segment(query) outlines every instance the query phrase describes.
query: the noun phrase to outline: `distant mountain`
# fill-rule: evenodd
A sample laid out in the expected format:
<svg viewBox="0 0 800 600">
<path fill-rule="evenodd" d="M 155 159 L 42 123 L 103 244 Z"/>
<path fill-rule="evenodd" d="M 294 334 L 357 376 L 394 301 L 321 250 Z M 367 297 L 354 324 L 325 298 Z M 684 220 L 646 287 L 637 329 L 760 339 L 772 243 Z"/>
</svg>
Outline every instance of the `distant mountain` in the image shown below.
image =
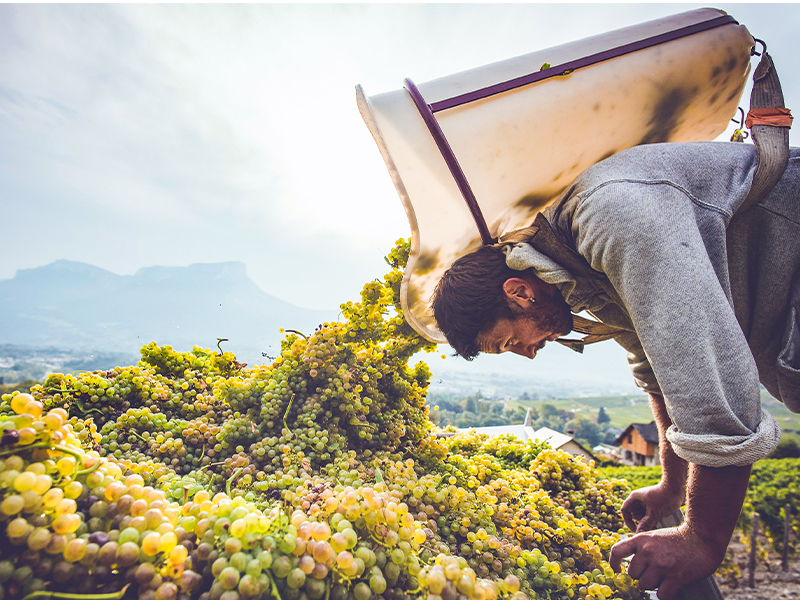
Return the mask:
<svg viewBox="0 0 800 600">
<path fill-rule="evenodd" d="M 266 293 L 247 276 L 245 264 L 240 262 L 190 265 L 186 267 L 147 267 L 130 276 L 119 275 L 85 263 L 59 260 L 46 266 L 18 271 L 14 278 L 0 281 L 0 344 L 79 349 L 101 352 L 137 353 L 141 346 L 152 341 L 170 345 L 181 350 L 190 350 L 195 345 L 214 349 L 218 338 L 229 338 L 221 347 L 234 351 L 239 359 L 251 364 L 272 362 L 262 354 L 274 357 L 279 353 L 280 327 L 295 329 L 308 333 L 323 322 L 336 319 L 339 311 L 323 311 L 300 308 Z"/>
</svg>

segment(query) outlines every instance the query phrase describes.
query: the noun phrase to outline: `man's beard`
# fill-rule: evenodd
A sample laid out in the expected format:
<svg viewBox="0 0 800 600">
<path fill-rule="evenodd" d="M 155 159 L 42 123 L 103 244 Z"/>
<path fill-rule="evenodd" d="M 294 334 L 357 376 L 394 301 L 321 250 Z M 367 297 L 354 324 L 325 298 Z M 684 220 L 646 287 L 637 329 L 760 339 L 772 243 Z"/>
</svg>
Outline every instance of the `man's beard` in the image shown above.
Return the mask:
<svg viewBox="0 0 800 600">
<path fill-rule="evenodd" d="M 541 331 L 548 331 L 561 336 L 569 334 L 572 331 L 573 323 L 572 313 L 569 306 L 558 291 L 551 296 L 544 298 L 539 298 L 528 316 L 536 325 Z"/>
</svg>

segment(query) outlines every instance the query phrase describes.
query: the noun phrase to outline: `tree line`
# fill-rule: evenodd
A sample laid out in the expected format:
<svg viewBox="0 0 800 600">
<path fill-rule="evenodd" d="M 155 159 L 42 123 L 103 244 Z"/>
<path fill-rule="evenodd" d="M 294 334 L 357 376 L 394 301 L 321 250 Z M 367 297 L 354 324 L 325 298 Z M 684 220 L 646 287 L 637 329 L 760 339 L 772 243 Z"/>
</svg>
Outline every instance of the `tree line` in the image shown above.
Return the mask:
<svg viewBox="0 0 800 600">
<path fill-rule="evenodd" d="M 443 428 L 452 426 L 460 429 L 523 424 L 528 410 L 520 405 L 485 396 L 479 391 L 472 395 L 433 393 L 428 396 L 429 418 L 435 424 Z M 616 431 L 609 428 L 609 418 L 602 406 L 596 415 L 592 417 L 569 410 L 558 409 L 554 404 L 544 403 L 537 407 L 531 407 L 532 425 L 534 430 L 545 427 L 571 435 L 581 444 L 590 448 L 602 442 L 611 443 L 616 437 Z M 531 400 L 527 393 L 520 397 L 520 401 Z"/>
</svg>

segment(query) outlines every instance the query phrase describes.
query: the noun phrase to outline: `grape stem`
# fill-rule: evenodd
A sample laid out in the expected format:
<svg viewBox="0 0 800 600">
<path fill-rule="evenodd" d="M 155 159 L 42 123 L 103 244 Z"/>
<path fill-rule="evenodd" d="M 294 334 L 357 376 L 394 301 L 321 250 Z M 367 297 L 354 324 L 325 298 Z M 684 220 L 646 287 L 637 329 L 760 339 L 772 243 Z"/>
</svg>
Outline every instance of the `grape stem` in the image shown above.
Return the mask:
<svg viewBox="0 0 800 600">
<path fill-rule="evenodd" d="M 55 451 L 65 453 L 70 455 L 82 461 L 83 455 L 75 451 L 65 448 L 61 446 L 51 446 L 48 450 Z"/>
<path fill-rule="evenodd" d="M 344 573 L 337 567 L 335 566 L 331 568 L 330 572 L 338 576 L 337 583 L 344 584 L 349 586 L 353 579 Z"/>
<path fill-rule="evenodd" d="M 22 450 L 26 450 L 40 448 L 45 448 L 51 451 L 56 451 L 71 455 L 78 459 L 82 459 L 82 455 L 75 451 L 70 450 L 60 446 L 51 446 L 49 442 L 39 442 L 41 443 L 32 444 L 20 447 L 15 447 L 7 451 L 0 452 L 0 457 L 16 453 Z"/>
<path fill-rule="evenodd" d="M 299 331 L 292 329 L 286 329 L 285 332 L 288 333 L 293 333 L 301 336 L 305 339 L 309 339 L 308 338 L 306 335 Z"/>
<path fill-rule="evenodd" d="M 223 460 L 222 462 L 210 463 L 201 467 L 200 468 L 201 471 L 209 467 L 222 465 L 225 464 Z"/>
<path fill-rule="evenodd" d="M 370 537 L 378 544 L 386 548 L 391 547 L 378 539 L 378 537 L 377 539 L 373 533 L 370 533 Z"/>
<path fill-rule="evenodd" d="M 74 477 L 75 476 L 87 475 L 97 470 L 101 463 L 101 459 L 98 457 L 94 465 L 86 469 L 81 470 L 74 473 Z"/>
<path fill-rule="evenodd" d="M 142 436 L 137 433 L 132 429 L 129 429 L 129 433 L 133 435 L 142 441 L 142 442 L 147 443 L 147 439 L 146 441 Z"/>
<path fill-rule="evenodd" d="M 24 596 L 22 600 L 52 599 L 75 600 L 119 600 L 124 596 L 130 584 L 126 584 L 119 592 L 102 594 L 79 594 L 48 591 L 36 591 Z"/>
<path fill-rule="evenodd" d="M 78 405 L 78 406 L 82 414 L 82 416 L 88 414 L 92 412 L 96 412 L 100 414 L 103 414 L 101 409 L 94 407 L 87 409 L 85 409 L 80 399 L 76 396 L 70 398 Z"/>
<path fill-rule="evenodd" d="M 94 407 L 88 409 L 84 409 L 79 403 L 79 406 L 84 414 L 88 414 L 92 412 L 96 412 L 100 414 L 103 414 L 101 409 Z M 76 402 L 77 404 L 77 398 L 75 398 Z"/>
<path fill-rule="evenodd" d="M 46 393 L 52 394 L 59 393 L 63 391 L 67 391 L 65 387 L 61 387 L 61 385 L 52 384 L 48 386 L 46 381 L 42 386 L 42 390 Z"/>
<path fill-rule="evenodd" d="M 239 467 L 227 481 L 226 484 L 226 491 L 228 496 L 231 497 L 231 486 L 234 481 L 241 473 L 245 467 Z"/>
<path fill-rule="evenodd" d="M 296 395 L 292 394 L 286 410 L 283 417 L 283 421 L 285 428 L 291 432 L 290 428 L 288 426 L 287 421 L 287 417 L 291 408 L 295 396 Z"/>
<path fill-rule="evenodd" d="M 272 592 L 277 600 L 282 600 L 279 592 L 275 582 L 272 575 L 269 571 L 266 571 L 266 575 L 268 576 L 271 586 L 271 588 Z"/>
</svg>

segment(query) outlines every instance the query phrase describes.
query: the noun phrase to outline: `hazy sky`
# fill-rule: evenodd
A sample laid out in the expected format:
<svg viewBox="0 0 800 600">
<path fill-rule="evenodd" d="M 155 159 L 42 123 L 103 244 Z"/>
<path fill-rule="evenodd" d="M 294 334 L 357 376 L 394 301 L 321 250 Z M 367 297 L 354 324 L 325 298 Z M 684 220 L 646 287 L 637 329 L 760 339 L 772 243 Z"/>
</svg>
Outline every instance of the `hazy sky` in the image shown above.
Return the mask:
<svg viewBox="0 0 800 600">
<path fill-rule="evenodd" d="M 382 258 L 397 238 L 410 235 L 406 218 L 378 151 L 356 108 L 354 85 L 362 83 L 368 95 L 400 88 L 405 76 L 418 82 L 702 5 L 619 4 L 561 5 L 532 4 L 172 5 L 0 5 L 0 239 L 0 280 L 13 277 L 17 269 L 40 266 L 61 258 L 87 262 L 124 275 L 145 266 L 238 260 L 246 263 L 249 275 L 267 292 L 304 307 L 329 309 L 356 295 L 362 283 L 386 271 Z M 799 5 L 720 5 L 766 42 L 781 74 L 789 107 L 800 105 L 800 84 L 795 45 L 800 22 Z"/>
</svg>

